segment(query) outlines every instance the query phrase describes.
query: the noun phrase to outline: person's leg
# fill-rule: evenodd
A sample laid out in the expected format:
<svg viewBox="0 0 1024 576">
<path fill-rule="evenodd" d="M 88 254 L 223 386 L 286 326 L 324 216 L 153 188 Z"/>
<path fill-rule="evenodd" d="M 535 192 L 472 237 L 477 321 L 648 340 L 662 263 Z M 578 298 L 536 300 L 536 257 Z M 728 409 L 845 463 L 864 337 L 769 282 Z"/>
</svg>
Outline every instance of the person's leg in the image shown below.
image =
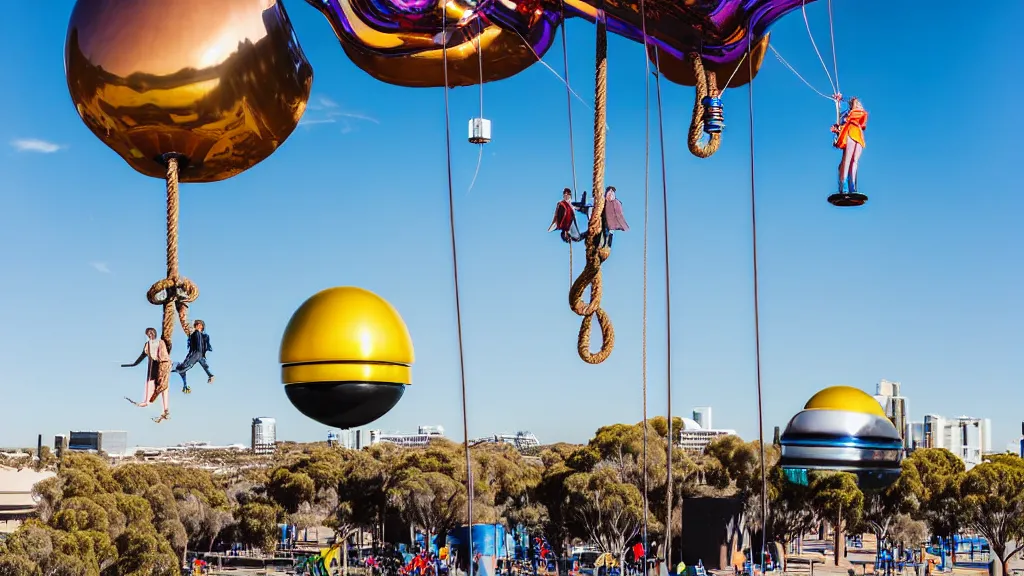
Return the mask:
<svg viewBox="0 0 1024 576">
<path fill-rule="evenodd" d="M 850 139 L 844 148 L 842 158 L 838 168 L 838 181 L 839 187 L 838 192 L 841 193 L 845 191 L 845 182 L 846 182 L 853 156 L 851 144 L 857 144 Z"/>
<path fill-rule="evenodd" d="M 152 396 L 155 385 L 155 381 L 150 379 L 146 381 L 145 389 L 145 393 L 143 398 L 141 402 L 137 404 L 140 407 L 147 407 L 150 403 L 149 401 Z"/>
<path fill-rule="evenodd" d="M 201 357 L 203 358 L 199 358 L 198 363 L 203 369 L 206 373 L 208 377 L 208 383 L 212 383 L 214 379 L 214 376 L 211 371 L 205 358 L 206 357 Z"/>
<path fill-rule="evenodd" d="M 848 147 L 852 148 L 851 159 L 849 170 L 849 175 L 848 188 L 851 193 L 857 192 L 857 178 L 859 166 L 859 161 L 864 147 L 852 140 L 852 144 Z"/>
<path fill-rule="evenodd" d="M 169 392 L 166 388 L 161 394 L 161 400 L 163 412 L 165 416 L 169 413 Z"/>
</svg>

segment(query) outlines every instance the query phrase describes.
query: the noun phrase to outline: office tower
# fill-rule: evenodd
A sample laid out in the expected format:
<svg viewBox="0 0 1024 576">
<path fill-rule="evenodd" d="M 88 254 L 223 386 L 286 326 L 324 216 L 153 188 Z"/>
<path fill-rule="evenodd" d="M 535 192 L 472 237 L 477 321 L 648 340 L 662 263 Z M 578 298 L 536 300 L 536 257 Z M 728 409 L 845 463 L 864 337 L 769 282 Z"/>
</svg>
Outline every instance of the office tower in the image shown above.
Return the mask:
<svg viewBox="0 0 1024 576">
<path fill-rule="evenodd" d="M 274 452 L 276 448 L 276 419 L 267 417 L 258 417 L 252 419 L 251 432 L 251 449 L 254 454 L 270 454 Z"/>
<path fill-rule="evenodd" d="M 703 429 L 708 430 L 713 429 L 712 414 L 712 408 L 709 406 L 702 406 L 698 407 L 695 407 L 692 412 L 692 419 Z"/>
</svg>

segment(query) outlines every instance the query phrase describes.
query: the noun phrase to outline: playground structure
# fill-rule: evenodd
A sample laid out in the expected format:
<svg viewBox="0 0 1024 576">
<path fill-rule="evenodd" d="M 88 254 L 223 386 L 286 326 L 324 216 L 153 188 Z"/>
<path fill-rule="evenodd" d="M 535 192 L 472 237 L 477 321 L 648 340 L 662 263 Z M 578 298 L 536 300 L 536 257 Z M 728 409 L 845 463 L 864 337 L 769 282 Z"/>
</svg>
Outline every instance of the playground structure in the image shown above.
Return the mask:
<svg viewBox="0 0 1024 576">
<path fill-rule="evenodd" d="M 298 558 L 295 566 L 297 574 L 312 576 L 331 576 L 331 568 L 337 561 L 341 553 L 342 543 L 339 542 L 332 545 L 328 548 L 321 549 L 320 552 L 312 555 Z"/>
</svg>

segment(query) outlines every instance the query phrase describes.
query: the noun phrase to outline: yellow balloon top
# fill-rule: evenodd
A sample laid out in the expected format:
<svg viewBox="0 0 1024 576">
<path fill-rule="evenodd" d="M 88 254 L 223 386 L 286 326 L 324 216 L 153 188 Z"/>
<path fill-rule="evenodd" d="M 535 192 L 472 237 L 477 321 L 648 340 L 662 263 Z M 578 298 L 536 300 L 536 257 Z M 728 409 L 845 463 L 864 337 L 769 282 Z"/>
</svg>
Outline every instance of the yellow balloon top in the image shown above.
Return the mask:
<svg viewBox="0 0 1024 576">
<path fill-rule="evenodd" d="M 360 362 L 393 364 L 409 366 L 414 362 L 413 343 L 405 323 L 395 308 L 375 293 L 356 287 L 336 287 L 321 291 L 305 301 L 293 315 L 284 332 L 280 350 L 280 363 L 285 364 L 320 362 Z"/>
<path fill-rule="evenodd" d="M 862 390 L 857 388 L 842 385 L 827 388 L 820 391 L 810 398 L 804 406 L 804 410 L 839 410 L 870 414 L 887 417 L 879 402 Z"/>
</svg>

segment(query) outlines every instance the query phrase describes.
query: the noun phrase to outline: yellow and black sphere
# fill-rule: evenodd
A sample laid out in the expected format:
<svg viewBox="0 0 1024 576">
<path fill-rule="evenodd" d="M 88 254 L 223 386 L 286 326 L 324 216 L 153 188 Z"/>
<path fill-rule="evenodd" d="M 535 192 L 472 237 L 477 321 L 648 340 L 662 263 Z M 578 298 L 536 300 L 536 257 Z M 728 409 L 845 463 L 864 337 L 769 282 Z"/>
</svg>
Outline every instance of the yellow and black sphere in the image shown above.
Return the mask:
<svg viewBox="0 0 1024 576">
<path fill-rule="evenodd" d="M 381 417 L 397 404 L 411 380 L 411 366 L 414 360 L 413 343 L 405 323 L 394 307 L 375 293 L 356 287 L 335 287 L 320 292 L 305 301 L 294 314 L 285 329 L 281 345 L 282 380 L 289 400 L 304 415 L 327 426 L 345 429 L 363 426 Z"/>
<path fill-rule="evenodd" d="M 790 480 L 805 485 L 809 471 L 838 471 L 855 473 L 862 488 L 878 488 L 891 484 L 899 477 L 904 448 L 901 436 L 876 399 L 859 389 L 847 386 L 833 386 L 817 392 L 805 405 L 804 409 L 792 418 L 780 439 L 781 447 L 780 465 Z"/>
</svg>

